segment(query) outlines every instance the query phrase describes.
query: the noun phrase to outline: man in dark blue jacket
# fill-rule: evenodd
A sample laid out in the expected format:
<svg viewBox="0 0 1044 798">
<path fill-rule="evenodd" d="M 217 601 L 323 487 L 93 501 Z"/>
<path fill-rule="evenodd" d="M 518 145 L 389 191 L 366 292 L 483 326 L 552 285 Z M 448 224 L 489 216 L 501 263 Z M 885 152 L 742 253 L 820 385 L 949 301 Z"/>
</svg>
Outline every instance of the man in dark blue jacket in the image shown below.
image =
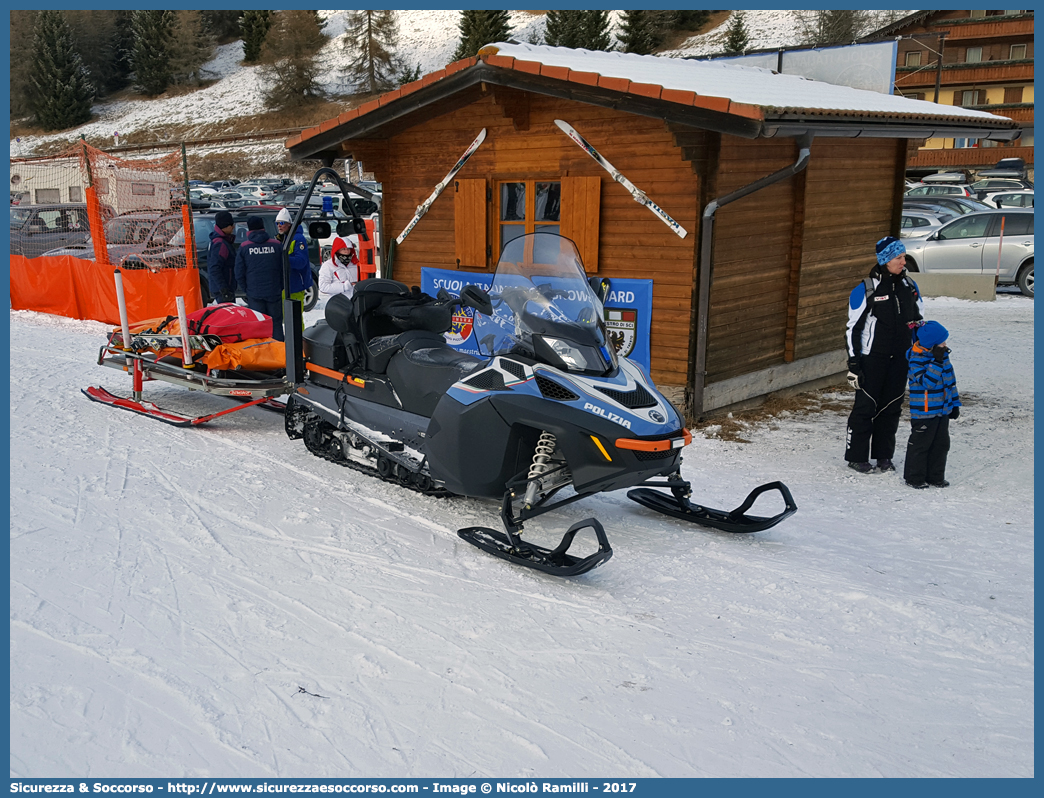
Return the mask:
<svg viewBox="0 0 1044 798">
<path fill-rule="evenodd" d="M 220 211 L 216 214 L 214 230 L 210 234 L 210 245 L 207 257 L 208 283 L 211 297 L 218 303 L 230 303 L 235 302 L 236 283 L 235 270 L 234 222 L 231 214 L 227 211 Z"/>
<path fill-rule="evenodd" d="M 236 256 L 235 277 L 245 294 L 248 307 L 271 317 L 273 322 L 272 338 L 284 340 L 282 317 L 282 293 L 283 289 L 281 243 L 265 231 L 263 219 L 252 215 L 248 220 L 248 238 L 241 244 Z"/>
</svg>

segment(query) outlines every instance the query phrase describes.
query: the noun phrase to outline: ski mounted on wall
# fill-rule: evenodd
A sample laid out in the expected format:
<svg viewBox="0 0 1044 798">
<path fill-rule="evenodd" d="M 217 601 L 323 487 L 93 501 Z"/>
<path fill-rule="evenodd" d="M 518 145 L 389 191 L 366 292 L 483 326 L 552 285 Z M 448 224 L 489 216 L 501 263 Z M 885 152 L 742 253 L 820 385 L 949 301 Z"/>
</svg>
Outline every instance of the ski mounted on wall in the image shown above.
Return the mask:
<svg viewBox="0 0 1044 798">
<path fill-rule="evenodd" d="M 486 128 L 483 128 L 450 171 L 436 187 L 432 193 L 417 209 L 416 213 L 396 239 L 395 244 L 400 245 L 420 220 L 428 211 L 432 204 L 482 143 L 486 135 Z"/>
<path fill-rule="evenodd" d="M 582 136 L 568 123 L 557 118 L 554 123 L 579 146 L 583 149 L 612 176 L 614 180 L 622 185 L 638 203 L 644 205 L 658 217 L 681 238 L 686 238 L 687 230 L 683 227 L 645 194 L 642 190 L 638 189 L 630 180 L 616 169 Z"/>
</svg>

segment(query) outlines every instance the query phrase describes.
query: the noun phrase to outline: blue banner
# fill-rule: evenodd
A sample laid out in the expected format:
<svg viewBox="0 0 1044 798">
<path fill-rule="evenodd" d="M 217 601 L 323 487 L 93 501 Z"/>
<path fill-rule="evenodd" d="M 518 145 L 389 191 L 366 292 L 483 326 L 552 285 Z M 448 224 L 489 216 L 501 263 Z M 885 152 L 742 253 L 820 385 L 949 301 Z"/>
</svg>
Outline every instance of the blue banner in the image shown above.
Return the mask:
<svg viewBox="0 0 1044 798">
<path fill-rule="evenodd" d="M 612 278 L 610 282 L 610 292 L 604 305 L 606 326 L 618 353 L 641 365 L 648 375 L 651 369 L 650 338 L 653 280 Z M 422 267 L 420 289 L 434 297 L 441 288 L 458 297 L 465 286 L 472 284 L 489 291 L 493 281 L 493 274 L 464 272 Z M 473 311 L 469 308 L 458 308 L 453 317 L 453 326 L 446 336 L 448 343 L 459 351 L 481 357 L 473 331 Z"/>
</svg>

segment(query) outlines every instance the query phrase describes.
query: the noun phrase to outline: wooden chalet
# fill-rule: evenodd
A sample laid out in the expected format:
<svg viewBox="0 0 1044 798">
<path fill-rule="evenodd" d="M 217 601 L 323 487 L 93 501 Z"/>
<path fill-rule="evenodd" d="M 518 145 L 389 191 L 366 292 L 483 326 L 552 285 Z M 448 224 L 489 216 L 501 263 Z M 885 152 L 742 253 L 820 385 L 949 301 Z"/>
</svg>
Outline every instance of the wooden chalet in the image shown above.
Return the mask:
<svg viewBox="0 0 1044 798">
<path fill-rule="evenodd" d="M 990 114 L 842 87 L 760 69 L 708 62 L 508 43 L 494 45 L 291 138 L 285 143 L 293 159 L 359 159 L 383 184 L 383 252 L 483 127 L 488 137 L 393 255 L 394 279 L 418 285 L 423 266 L 485 273 L 495 268 L 502 243 L 520 230 L 554 229 L 576 242 L 589 273 L 614 278 L 652 279 L 651 376 L 693 418 L 783 389 L 831 378 L 844 371 L 843 336 L 847 295 L 874 263 L 874 243 L 885 235 L 898 234 L 908 142 L 937 135 L 968 135 L 1006 140 L 1018 135 L 1014 121 Z M 619 170 L 689 232 L 683 239 L 643 206 L 553 123 L 565 119 Z"/>
</svg>

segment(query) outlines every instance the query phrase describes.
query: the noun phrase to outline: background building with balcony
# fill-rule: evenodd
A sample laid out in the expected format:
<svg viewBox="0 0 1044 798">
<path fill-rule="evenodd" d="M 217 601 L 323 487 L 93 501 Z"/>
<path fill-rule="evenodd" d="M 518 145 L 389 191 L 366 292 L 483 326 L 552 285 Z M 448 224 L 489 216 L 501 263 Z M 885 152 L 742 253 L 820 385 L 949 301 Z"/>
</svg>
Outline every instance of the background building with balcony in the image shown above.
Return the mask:
<svg viewBox="0 0 1044 798">
<path fill-rule="evenodd" d="M 899 38 L 894 92 L 907 97 L 990 112 L 1016 120 L 1022 130 L 1021 138 L 1009 143 L 966 138 L 929 138 L 910 150 L 908 171 L 925 173 L 953 169 L 977 170 L 990 167 L 1002 158 L 1021 157 L 1032 172 L 1034 143 L 1033 28 L 1034 14 L 1033 10 L 972 10 L 936 11 L 928 10 L 916 12 L 865 37 L 862 41 L 878 41 Z"/>
</svg>

